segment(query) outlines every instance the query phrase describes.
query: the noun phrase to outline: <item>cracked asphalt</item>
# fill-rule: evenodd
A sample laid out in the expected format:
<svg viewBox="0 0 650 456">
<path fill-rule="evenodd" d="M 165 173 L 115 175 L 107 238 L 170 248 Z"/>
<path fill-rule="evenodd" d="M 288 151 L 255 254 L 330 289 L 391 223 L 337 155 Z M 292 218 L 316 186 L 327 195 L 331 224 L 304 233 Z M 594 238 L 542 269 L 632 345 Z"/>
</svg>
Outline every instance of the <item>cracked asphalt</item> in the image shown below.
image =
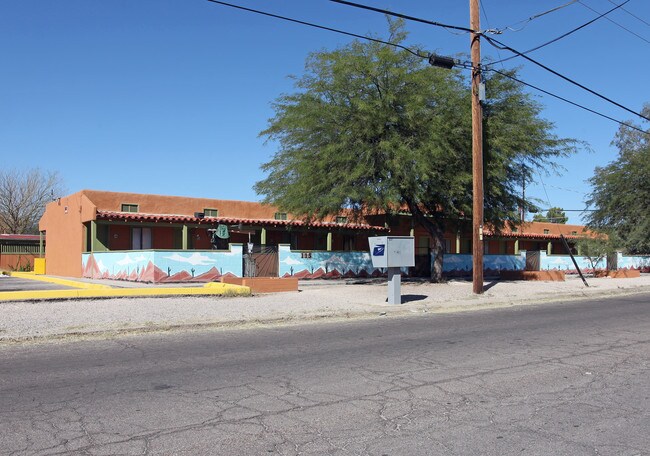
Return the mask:
<svg viewBox="0 0 650 456">
<path fill-rule="evenodd" d="M 145 335 L 62 343 L 0 346 L 0 455 L 269 455 L 650 455 L 650 294 L 636 295 L 406 318 L 395 314 L 381 319 Z"/>
</svg>

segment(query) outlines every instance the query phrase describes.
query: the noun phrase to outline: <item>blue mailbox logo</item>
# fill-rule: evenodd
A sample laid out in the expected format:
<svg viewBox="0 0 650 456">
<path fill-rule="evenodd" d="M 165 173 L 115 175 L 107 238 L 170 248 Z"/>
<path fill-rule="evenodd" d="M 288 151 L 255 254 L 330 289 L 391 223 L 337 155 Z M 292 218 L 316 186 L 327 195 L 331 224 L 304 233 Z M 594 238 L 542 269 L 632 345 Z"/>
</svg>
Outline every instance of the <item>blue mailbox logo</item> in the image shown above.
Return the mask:
<svg viewBox="0 0 650 456">
<path fill-rule="evenodd" d="M 378 244 L 380 245 L 376 245 L 373 250 L 373 256 L 384 256 L 385 249 L 385 245 L 383 244 Z"/>
</svg>

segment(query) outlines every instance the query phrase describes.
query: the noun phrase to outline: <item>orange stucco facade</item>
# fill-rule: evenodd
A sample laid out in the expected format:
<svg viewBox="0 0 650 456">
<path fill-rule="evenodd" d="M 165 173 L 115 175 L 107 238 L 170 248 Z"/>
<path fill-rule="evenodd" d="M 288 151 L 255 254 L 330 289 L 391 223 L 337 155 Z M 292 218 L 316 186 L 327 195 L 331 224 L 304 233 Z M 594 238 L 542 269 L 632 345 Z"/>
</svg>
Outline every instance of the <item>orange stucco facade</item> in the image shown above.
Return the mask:
<svg viewBox="0 0 650 456">
<path fill-rule="evenodd" d="M 214 248 L 209 230 L 214 230 L 218 224 L 245 228 L 231 230 L 229 238 L 216 248 L 223 249 L 230 243 L 265 245 L 291 244 L 291 248 L 297 250 L 368 250 L 368 235 L 388 234 L 383 225 L 388 221 L 386 215 L 370 215 L 363 224 L 334 223 L 335 217 L 327 221 L 309 223 L 291 220 L 292 214 L 286 214 L 287 220 L 276 220 L 277 207 L 253 202 L 89 190 L 84 190 L 58 199 L 47 205 L 38 227 L 47 235 L 46 274 L 73 277 L 82 277 L 82 254 L 86 252 L 121 251 L 144 249 L 168 249 L 207 250 Z M 520 250 L 546 250 L 550 253 L 559 253 L 564 251 L 559 234 L 573 240 L 587 233 L 583 226 L 533 222 L 524 224 L 515 230 L 506 229 L 497 233 L 485 232 L 486 254 L 515 254 Z M 390 235 L 414 235 L 416 256 L 428 257 L 433 241 L 424 228 L 414 223 L 410 216 L 390 216 Z M 446 253 L 471 253 L 471 239 L 467 227 L 450 223 L 445 234 Z M 143 232 L 147 230 L 148 244 L 136 243 L 134 233 Z M 218 211 L 217 217 L 198 215 L 209 209 Z"/>
<path fill-rule="evenodd" d="M 188 225 L 188 249 L 211 249 L 212 245 L 207 230 L 211 226 L 201 225 L 202 220 L 194 219 L 196 213 L 201 213 L 208 209 L 218 210 L 218 218 L 266 221 L 272 226 L 278 209 L 274 206 L 253 202 L 132 193 L 83 190 L 77 193 L 58 199 L 48 204 L 39 224 L 39 229 L 47 235 L 49 241 L 46 253 L 46 274 L 74 277 L 82 277 L 81 255 L 89 249 L 92 223 L 98 220 L 98 213 L 111 213 L 124 214 L 122 205 L 135 205 L 138 215 L 149 215 L 184 216 L 195 220 L 182 223 Z M 131 250 L 131 231 L 134 226 L 146 226 L 155 231 L 150 248 L 157 249 L 179 248 L 174 237 L 174 229 L 179 227 L 180 223 L 149 221 L 144 223 L 109 220 L 105 216 L 100 221 L 107 230 L 107 243 L 105 247 L 109 250 Z M 287 242 L 286 232 L 268 232 L 269 243 Z M 297 233 L 298 243 L 306 246 L 313 243 L 315 233 Z M 246 234 L 234 233 L 229 242 L 246 243 L 249 238 Z M 292 214 L 287 214 L 288 219 L 292 219 Z M 337 240 L 337 246 L 342 242 Z"/>
</svg>

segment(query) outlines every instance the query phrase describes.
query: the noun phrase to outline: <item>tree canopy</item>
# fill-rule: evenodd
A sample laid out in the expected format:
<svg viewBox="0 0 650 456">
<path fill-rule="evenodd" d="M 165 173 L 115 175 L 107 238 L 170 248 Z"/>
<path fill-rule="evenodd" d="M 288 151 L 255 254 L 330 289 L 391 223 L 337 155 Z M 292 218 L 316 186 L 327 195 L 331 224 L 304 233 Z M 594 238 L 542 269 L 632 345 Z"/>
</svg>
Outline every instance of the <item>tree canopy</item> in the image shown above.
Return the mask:
<svg viewBox="0 0 650 456">
<path fill-rule="evenodd" d="M 546 215 L 538 214 L 533 215 L 533 221 L 553 223 L 564 224 L 569 220 L 566 214 L 561 208 L 557 207 L 551 207 L 546 213 Z"/>
<path fill-rule="evenodd" d="M 62 192 L 62 180 L 57 172 L 46 172 L 36 168 L 27 170 L 0 170 L 0 231 L 12 234 L 31 234 L 38 233 L 38 223 L 43 213 L 45 205 Z"/>
<path fill-rule="evenodd" d="M 436 260 L 432 278 L 441 277 L 445 221 L 471 219 L 472 205 L 471 119 L 470 84 L 468 76 L 458 71 L 430 67 L 420 58 L 407 51 L 379 43 L 354 41 L 339 49 L 312 53 L 307 60 L 304 75 L 295 79 L 296 92 L 280 96 L 273 105 L 276 114 L 261 135 L 278 144 L 278 150 L 270 161 L 261 166 L 269 175 L 254 186 L 267 202 L 304 217 L 321 218 L 339 213 L 344 209 L 359 212 L 389 212 L 405 208 L 432 234 Z M 530 178 L 536 169 L 552 167 L 554 158 L 571 153 L 576 146 L 572 140 L 558 138 L 552 133 L 553 125 L 540 117 L 541 107 L 512 80 L 499 74 L 487 74 L 486 81 L 488 99 L 484 105 L 484 164 L 485 220 L 498 228 L 507 220 L 518 222 L 517 208 L 523 204 L 519 183 Z M 400 21 L 390 23 L 390 42 L 403 43 L 407 35 Z"/>
<path fill-rule="evenodd" d="M 615 235 L 623 248 L 630 253 L 643 254 L 650 253 L 650 128 L 644 133 L 621 125 L 612 143 L 619 151 L 616 159 L 604 167 L 597 167 L 590 181 L 592 191 L 586 203 L 594 208 L 586 220 L 591 228 Z M 646 116 L 650 116 L 650 104 L 646 104 L 642 112 Z"/>
</svg>

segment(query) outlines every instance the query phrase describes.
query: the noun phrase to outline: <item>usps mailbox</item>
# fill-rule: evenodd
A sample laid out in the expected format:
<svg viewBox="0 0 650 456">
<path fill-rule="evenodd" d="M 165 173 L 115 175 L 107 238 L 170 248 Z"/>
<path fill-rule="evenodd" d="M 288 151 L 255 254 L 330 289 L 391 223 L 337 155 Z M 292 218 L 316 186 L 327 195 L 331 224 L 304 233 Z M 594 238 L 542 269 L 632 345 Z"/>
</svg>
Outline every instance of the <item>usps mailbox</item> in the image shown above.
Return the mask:
<svg viewBox="0 0 650 456">
<path fill-rule="evenodd" d="M 388 268 L 388 304 L 401 304 L 401 272 L 400 268 L 415 266 L 415 260 L 414 237 L 408 236 L 383 236 L 379 237 L 369 237 L 369 243 L 370 251 L 373 267 L 380 268 Z"/>
</svg>

